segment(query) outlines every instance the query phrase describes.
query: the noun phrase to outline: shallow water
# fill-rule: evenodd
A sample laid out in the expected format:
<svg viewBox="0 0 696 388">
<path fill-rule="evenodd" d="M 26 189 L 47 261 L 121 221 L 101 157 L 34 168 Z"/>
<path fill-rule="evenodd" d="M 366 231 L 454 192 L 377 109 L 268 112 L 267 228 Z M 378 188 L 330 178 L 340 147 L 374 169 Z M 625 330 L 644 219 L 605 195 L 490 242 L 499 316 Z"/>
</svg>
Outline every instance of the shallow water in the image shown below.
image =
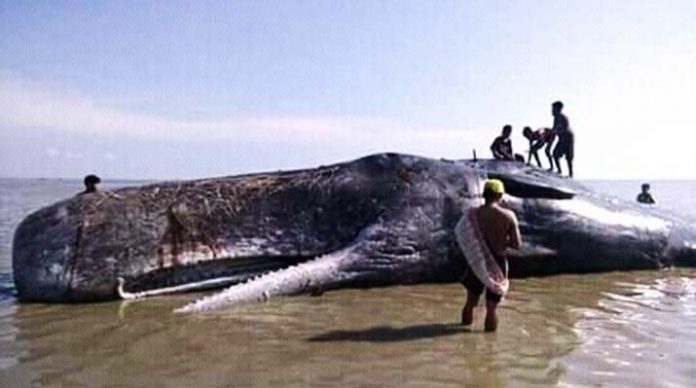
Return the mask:
<svg viewBox="0 0 696 388">
<path fill-rule="evenodd" d="M 510 293 L 500 308 L 500 325 L 497 333 L 483 333 L 481 311 L 471 332 L 456 325 L 465 293 L 460 285 L 429 285 L 329 292 L 320 297 L 281 298 L 268 303 L 242 306 L 211 314 L 174 314 L 170 311 L 200 296 L 191 294 L 140 301 L 76 305 L 16 304 L 12 294 L 9 240 L 16 223 L 29 211 L 79 190 L 79 181 L 0 181 L 2 212 L 0 222 L 0 377 L 0 387 L 53 386 L 303 386 L 468 386 L 479 387 L 569 386 L 684 387 L 696 380 L 696 280 L 692 269 L 559 276 L 513 280 Z M 681 195 L 686 184 L 696 188 L 696 182 L 675 183 L 674 197 Z M 612 188 L 626 184 L 626 194 L 635 195 L 627 183 L 615 183 Z M 669 198 L 665 190 L 657 201 Z"/>
</svg>

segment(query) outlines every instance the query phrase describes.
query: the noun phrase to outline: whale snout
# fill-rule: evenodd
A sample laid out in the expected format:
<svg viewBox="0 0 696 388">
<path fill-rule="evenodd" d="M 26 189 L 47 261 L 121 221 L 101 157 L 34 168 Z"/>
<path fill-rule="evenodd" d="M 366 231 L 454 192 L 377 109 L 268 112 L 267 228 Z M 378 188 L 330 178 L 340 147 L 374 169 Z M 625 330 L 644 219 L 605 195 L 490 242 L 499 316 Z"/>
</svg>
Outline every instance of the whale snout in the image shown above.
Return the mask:
<svg viewBox="0 0 696 388">
<path fill-rule="evenodd" d="M 18 298 L 24 301 L 64 301 L 68 293 L 70 272 L 68 268 L 71 242 L 69 234 L 61 233 L 55 230 L 37 229 L 38 217 L 32 217 L 24 221 L 16 231 L 13 247 L 13 275 Z M 44 236 L 51 236 L 47 245 L 38 242 Z"/>
<path fill-rule="evenodd" d="M 14 280 L 18 299 L 23 301 L 42 302 L 56 302 L 68 300 L 69 292 L 68 282 L 61 276 L 62 266 L 56 262 L 47 267 L 27 266 L 23 266 L 14 270 Z"/>
<path fill-rule="evenodd" d="M 40 210 L 27 217 L 18 227 L 15 233 L 13 245 L 13 275 L 18 298 L 23 301 L 49 302 L 70 300 L 70 286 L 72 274 L 71 262 L 77 255 L 76 249 L 79 244 L 81 224 L 77 215 L 79 208 L 68 202 L 63 202 Z"/>
</svg>

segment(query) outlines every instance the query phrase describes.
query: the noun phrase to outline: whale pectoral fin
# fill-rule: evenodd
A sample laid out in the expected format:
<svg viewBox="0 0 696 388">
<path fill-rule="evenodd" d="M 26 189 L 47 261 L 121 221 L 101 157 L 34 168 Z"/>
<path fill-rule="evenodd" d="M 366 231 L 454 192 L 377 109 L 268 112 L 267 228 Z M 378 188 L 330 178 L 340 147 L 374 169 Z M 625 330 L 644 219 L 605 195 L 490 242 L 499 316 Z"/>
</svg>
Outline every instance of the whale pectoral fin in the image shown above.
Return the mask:
<svg viewBox="0 0 696 388">
<path fill-rule="evenodd" d="M 508 251 L 509 273 L 510 277 L 523 277 L 533 275 L 548 275 L 557 273 L 557 251 L 541 246 L 523 245 L 520 249 Z"/>
</svg>

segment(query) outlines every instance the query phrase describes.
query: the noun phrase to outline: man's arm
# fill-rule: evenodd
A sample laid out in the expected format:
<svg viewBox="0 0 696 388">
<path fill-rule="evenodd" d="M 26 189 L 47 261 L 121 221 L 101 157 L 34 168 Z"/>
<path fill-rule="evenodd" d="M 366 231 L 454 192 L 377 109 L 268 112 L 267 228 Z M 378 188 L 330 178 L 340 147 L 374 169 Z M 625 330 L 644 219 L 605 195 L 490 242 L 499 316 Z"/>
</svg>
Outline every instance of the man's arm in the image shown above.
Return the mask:
<svg viewBox="0 0 696 388">
<path fill-rule="evenodd" d="M 517 219 L 514 213 L 510 210 L 510 224 L 508 230 L 508 237 L 507 235 L 508 243 L 508 247 L 514 249 L 518 249 L 521 247 L 522 241 Z"/>
<path fill-rule="evenodd" d="M 500 152 L 500 143 L 499 138 L 496 138 L 493 142 L 490 147 L 490 149 L 495 159 L 500 159 L 502 156 Z"/>
</svg>

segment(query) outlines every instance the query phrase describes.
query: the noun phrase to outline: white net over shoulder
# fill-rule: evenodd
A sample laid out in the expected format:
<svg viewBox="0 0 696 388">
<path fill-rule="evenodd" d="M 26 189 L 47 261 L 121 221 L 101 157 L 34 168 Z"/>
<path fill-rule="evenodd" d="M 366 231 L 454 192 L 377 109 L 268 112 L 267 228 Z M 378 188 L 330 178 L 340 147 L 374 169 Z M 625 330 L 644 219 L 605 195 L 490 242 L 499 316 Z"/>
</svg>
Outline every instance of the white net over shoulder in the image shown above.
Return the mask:
<svg viewBox="0 0 696 388">
<path fill-rule="evenodd" d="M 501 269 L 492 253 L 486 243 L 481 232 L 476 215 L 476 208 L 471 208 L 460 219 L 455 228 L 455 234 L 457 242 L 474 274 L 483 284 L 489 290 L 499 295 L 505 295 L 509 287 L 509 281 L 507 277 L 507 268 Z"/>
</svg>

